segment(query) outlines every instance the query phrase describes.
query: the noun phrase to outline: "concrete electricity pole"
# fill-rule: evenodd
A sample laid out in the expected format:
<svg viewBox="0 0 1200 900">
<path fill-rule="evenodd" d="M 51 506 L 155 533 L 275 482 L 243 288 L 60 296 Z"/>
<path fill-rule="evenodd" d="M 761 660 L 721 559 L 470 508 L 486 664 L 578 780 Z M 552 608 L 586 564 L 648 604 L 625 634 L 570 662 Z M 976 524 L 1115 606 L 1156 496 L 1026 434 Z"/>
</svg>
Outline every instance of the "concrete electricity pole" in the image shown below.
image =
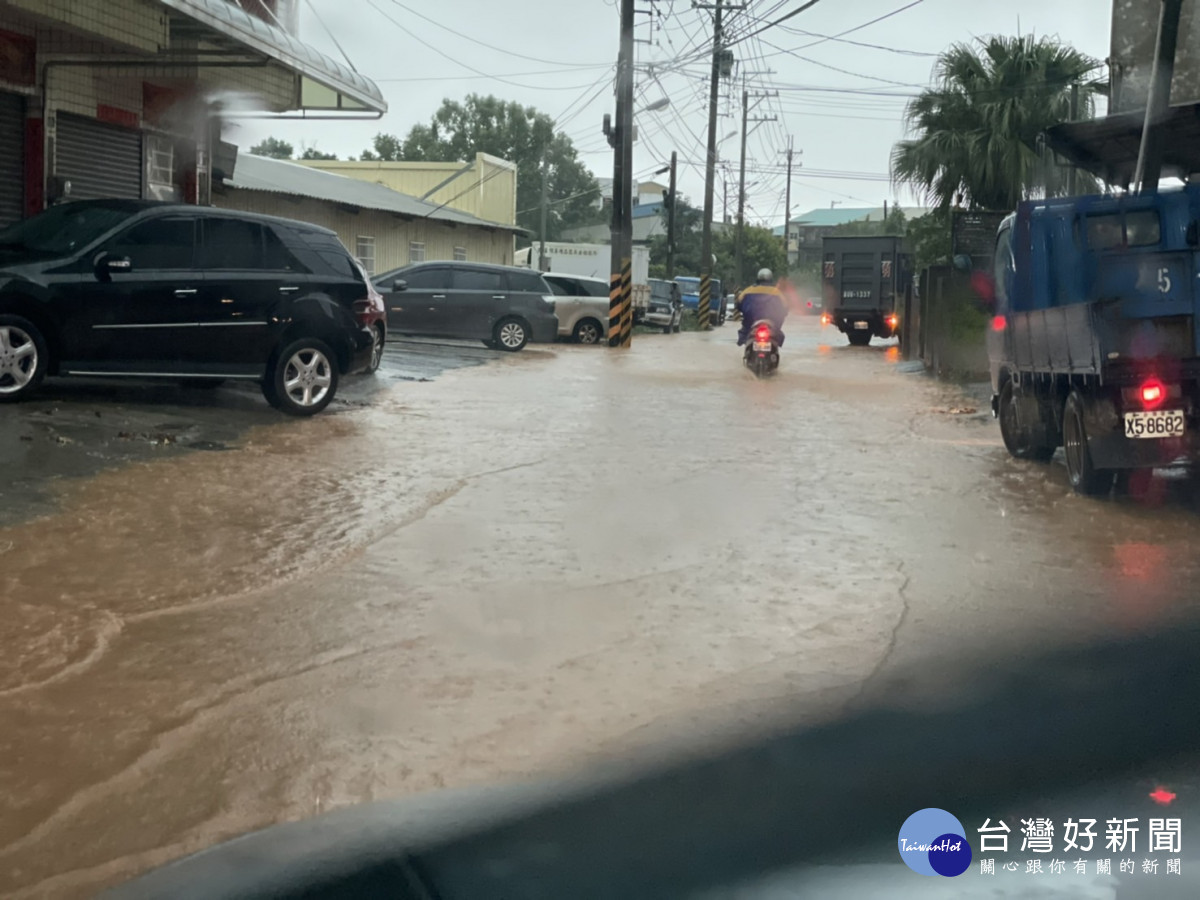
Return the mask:
<svg viewBox="0 0 1200 900">
<path fill-rule="evenodd" d="M 613 348 L 627 348 L 631 346 L 632 326 L 631 270 L 632 244 L 632 176 L 634 33 L 634 0 L 621 0 L 620 31 L 620 46 L 616 85 L 616 129 L 611 128 L 611 122 L 606 115 L 605 132 L 614 151 L 613 212 L 611 231 L 611 265 L 609 323 L 609 346 Z"/>
<path fill-rule="evenodd" d="M 722 72 L 723 33 L 722 28 L 723 0 L 716 0 L 715 7 L 697 6 L 702 9 L 715 8 L 713 51 L 710 84 L 709 110 L 704 211 L 702 227 L 701 276 L 698 310 L 699 326 L 701 330 L 709 330 L 712 304 L 712 230 L 714 211 L 714 185 L 717 154 L 717 125 L 720 79 Z"/>
<path fill-rule="evenodd" d="M 548 209 L 548 168 L 546 158 L 543 156 L 542 167 L 540 233 L 540 249 L 538 270 L 543 273 L 548 271 L 549 263 L 546 251 L 546 240 Z"/>
<path fill-rule="evenodd" d="M 742 98 L 742 130 L 737 217 L 737 225 L 735 259 L 735 286 L 739 289 L 746 285 L 743 269 L 746 188 L 745 181 L 746 155 L 749 130 L 750 93 L 744 88 Z M 777 120 L 773 117 L 759 117 L 753 120 L 754 124 Z M 773 96 L 770 94 L 755 94 L 759 98 Z"/>
<path fill-rule="evenodd" d="M 677 177 L 677 152 L 672 151 L 669 169 L 669 186 L 667 200 L 667 249 L 666 272 L 667 280 L 673 280 L 675 276 L 675 223 L 677 203 L 676 191 Z"/>
<path fill-rule="evenodd" d="M 1165 127 L 1161 124 L 1169 111 L 1172 82 L 1175 68 L 1176 54 L 1182 9 L 1182 0 L 1162 0 L 1155 55 L 1139 153 L 1134 179 L 1139 194 L 1152 194 L 1157 192 L 1163 164 Z"/>
<path fill-rule="evenodd" d="M 790 219 L 793 157 L 792 139 L 789 134 L 789 145 L 786 152 L 787 160 L 787 170 L 785 200 L 785 217 L 783 241 L 784 243 L 785 259 L 790 269 Z"/>
</svg>

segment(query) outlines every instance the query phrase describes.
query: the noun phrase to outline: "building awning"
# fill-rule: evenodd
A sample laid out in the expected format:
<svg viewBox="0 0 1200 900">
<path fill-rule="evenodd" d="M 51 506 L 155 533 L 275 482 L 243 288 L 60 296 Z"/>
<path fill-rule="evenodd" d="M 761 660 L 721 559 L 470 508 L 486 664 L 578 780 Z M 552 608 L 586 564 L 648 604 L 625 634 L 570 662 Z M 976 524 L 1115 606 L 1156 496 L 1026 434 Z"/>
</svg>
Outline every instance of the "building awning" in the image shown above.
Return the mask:
<svg viewBox="0 0 1200 900">
<path fill-rule="evenodd" d="M 317 112 L 376 113 L 381 115 L 387 111 L 387 104 L 376 84 L 364 76 L 307 46 L 282 28 L 259 19 L 227 0 L 158 0 L 172 11 L 171 29 L 172 43 L 179 39 L 191 39 L 224 46 L 241 53 L 251 51 L 296 74 L 299 85 L 294 109 Z"/>
<path fill-rule="evenodd" d="M 1060 124 L 1048 130 L 1045 135 L 1049 147 L 1072 163 L 1091 172 L 1111 185 L 1127 186 L 1133 181 L 1140 149 L 1145 111 L 1134 111 L 1086 121 Z M 1163 126 L 1165 130 L 1163 176 L 1184 178 L 1200 171 L 1200 103 L 1171 107 Z"/>
</svg>

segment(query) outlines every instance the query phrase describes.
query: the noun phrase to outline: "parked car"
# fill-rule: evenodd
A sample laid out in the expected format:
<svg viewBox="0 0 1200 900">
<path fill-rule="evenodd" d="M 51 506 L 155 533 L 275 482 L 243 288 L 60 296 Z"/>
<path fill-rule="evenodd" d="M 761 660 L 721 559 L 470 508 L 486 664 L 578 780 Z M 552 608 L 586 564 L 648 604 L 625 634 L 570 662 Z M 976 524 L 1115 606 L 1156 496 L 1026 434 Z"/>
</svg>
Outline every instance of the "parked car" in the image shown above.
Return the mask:
<svg viewBox="0 0 1200 900">
<path fill-rule="evenodd" d="M 291 415 L 313 415 L 326 407 L 337 393 L 340 375 L 378 367 L 386 334 L 382 299 L 332 231 L 292 220 L 180 204 L 111 199 L 74 202 L 55 206 L 0 231 L 0 401 L 17 401 L 30 395 L 47 375 L 171 378 L 211 385 L 227 379 L 257 380 L 271 405 Z"/>
<path fill-rule="evenodd" d="M 659 279 L 649 279 L 650 293 L 649 305 L 643 319 L 643 324 L 662 328 L 664 333 L 678 333 L 681 329 L 683 306 L 682 296 L 677 283 Z"/>
<path fill-rule="evenodd" d="M 560 337 L 570 337 L 579 343 L 588 344 L 597 344 L 606 336 L 609 310 L 609 284 L 605 279 L 545 272 L 544 277 L 557 298 L 555 311 L 558 319 L 558 333 Z"/>
<path fill-rule="evenodd" d="M 692 276 L 677 276 L 674 280 L 680 288 L 685 309 L 698 314 L 699 302 L 700 278 Z M 725 304 L 720 300 L 724 296 L 720 279 L 713 278 L 711 284 L 710 313 L 710 323 L 713 327 L 723 325 L 728 315 Z"/>
<path fill-rule="evenodd" d="M 439 261 L 412 264 L 378 276 L 374 284 L 384 296 L 389 331 L 401 334 L 450 338 L 479 339 L 491 348 L 514 352 L 523 349 L 529 341 L 552 342 L 558 333 L 555 295 L 540 273 L 524 268 L 452 261 Z"/>
</svg>

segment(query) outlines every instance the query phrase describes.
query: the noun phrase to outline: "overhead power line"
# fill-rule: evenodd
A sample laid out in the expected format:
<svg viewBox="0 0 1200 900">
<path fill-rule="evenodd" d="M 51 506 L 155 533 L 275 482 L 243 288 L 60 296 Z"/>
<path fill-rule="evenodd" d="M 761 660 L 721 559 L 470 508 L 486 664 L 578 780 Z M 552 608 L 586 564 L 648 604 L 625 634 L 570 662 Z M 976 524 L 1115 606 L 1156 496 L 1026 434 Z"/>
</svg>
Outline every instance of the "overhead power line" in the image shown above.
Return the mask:
<svg viewBox="0 0 1200 900">
<path fill-rule="evenodd" d="M 529 90 L 575 90 L 576 86 L 532 85 L 509 80 L 503 77 L 487 73 L 436 47 L 416 34 L 381 8 L 372 0 L 366 0 L 366 4 L 418 43 L 442 57 L 481 77 Z"/>
<path fill-rule="evenodd" d="M 821 0 L 810 0 L 791 12 L 761 27 L 754 31 L 736 38 L 730 41 L 723 42 L 724 46 L 731 46 L 763 33 L 771 28 L 776 26 L 815 6 Z"/>
<path fill-rule="evenodd" d="M 586 68 L 592 67 L 596 64 L 551 61 L 518 53 L 503 47 L 496 46 L 477 39 L 443 24 L 396 0 L 389 0 L 392 4 L 421 19 L 447 32 L 470 42 L 497 52 L 518 58 L 550 65 L 569 67 Z"/>
</svg>

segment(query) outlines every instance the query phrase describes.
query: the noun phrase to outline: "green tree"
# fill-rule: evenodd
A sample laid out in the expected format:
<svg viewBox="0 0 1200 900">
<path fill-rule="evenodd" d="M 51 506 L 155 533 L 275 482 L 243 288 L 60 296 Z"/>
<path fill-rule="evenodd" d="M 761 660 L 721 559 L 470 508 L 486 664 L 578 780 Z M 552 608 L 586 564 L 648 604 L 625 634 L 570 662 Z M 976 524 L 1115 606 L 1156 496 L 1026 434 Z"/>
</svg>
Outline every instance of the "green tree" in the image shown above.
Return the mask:
<svg viewBox="0 0 1200 900">
<path fill-rule="evenodd" d="M 255 155 L 286 160 L 293 158 L 294 150 L 293 145 L 285 141 L 272 137 L 268 137 L 260 143 L 251 147 L 250 153 Z"/>
<path fill-rule="evenodd" d="M 360 158 L 364 161 L 398 161 L 402 159 L 402 142 L 397 136 L 380 133 L 373 140 L 373 150 L 364 150 Z"/>
<path fill-rule="evenodd" d="M 937 210 L 912 220 L 909 224 L 907 234 L 907 243 L 914 256 L 915 269 L 919 272 L 932 265 L 939 264 L 948 264 L 950 260 L 952 238 L 949 211 L 943 210 Z"/>
<path fill-rule="evenodd" d="M 702 211 L 691 207 L 685 197 L 680 197 L 676 207 L 675 275 L 699 276 L 702 244 Z M 659 212 L 662 223 L 663 233 L 652 237 L 649 242 L 650 254 L 650 277 L 666 278 L 667 244 L 667 211 L 664 207 Z"/>
<path fill-rule="evenodd" d="M 337 160 L 338 158 L 336 154 L 322 152 L 313 147 L 304 149 L 299 158 L 303 160 Z"/>
<path fill-rule="evenodd" d="M 887 235 L 904 236 L 908 229 L 908 220 L 903 210 L 894 206 L 888 213 L 886 218 L 861 220 L 842 224 L 835 227 L 832 232 L 838 236 L 883 236 Z"/>
<path fill-rule="evenodd" d="M 1039 140 L 1047 128 L 1071 119 L 1072 87 L 1080 88 L 1079 119 L 1094 114 L 1093 86 L 1087 79 L 1099 66 L 1098 61 L 1051 38 L 993 36 L 970 44 L 956 44 L 941 54 L 935 67 L 936 84 L 911 101 L 904 115 L 912 138 L 896 143 L 892 155 L 892 174 L 895 181 L 911 185 L 942 210 L 959 202 L 976 209 L 1013 209 L 1023 198 L 1060 195 L 1066 192 L 1067 170 L 1058 166 Z M 1080 190 L 1094 190 L 1095 181 L 1081 174 Z"/>
<path fill-rule="evenodd" d="M 786 255 L 781 238 L 776 236 L 770 228 L 748 225 L 744 227 L 742 272 L 737 271 L 736 258 L 737 228 L 731 227 L 714 233 L 714 254 L 717 258 L 714 269 L 715 276 L 721 279 L 723 288 L 729 293 L 753 283 L 758 271 L 763 268 L 768 268 L 778 277 L 782 277 L 787 271 Z"/>
<path fill-rule="evenodd" d="M 538 110 L 491 96 L 470 95 L 462 102 L 445 100 L 428 125 L 416 124 L 402 141 L 391 135 L 377 135 L 373 151 L 364 152 L 363 159 L 450 161 L 471 161 L 479 151 L 512 161 L 517 164 L 517 224 L 537 234 L 540 229 L 543 160 L 547 169 L 549 210 L 547 225 L 547 239 L 556 239 L 565 229 L 604 222 L 604 213 L 597 205 L 600 190 L 595 178 L 579 160 L 571 139 L 555 130 L 553 119 Z"/>
</svg>

